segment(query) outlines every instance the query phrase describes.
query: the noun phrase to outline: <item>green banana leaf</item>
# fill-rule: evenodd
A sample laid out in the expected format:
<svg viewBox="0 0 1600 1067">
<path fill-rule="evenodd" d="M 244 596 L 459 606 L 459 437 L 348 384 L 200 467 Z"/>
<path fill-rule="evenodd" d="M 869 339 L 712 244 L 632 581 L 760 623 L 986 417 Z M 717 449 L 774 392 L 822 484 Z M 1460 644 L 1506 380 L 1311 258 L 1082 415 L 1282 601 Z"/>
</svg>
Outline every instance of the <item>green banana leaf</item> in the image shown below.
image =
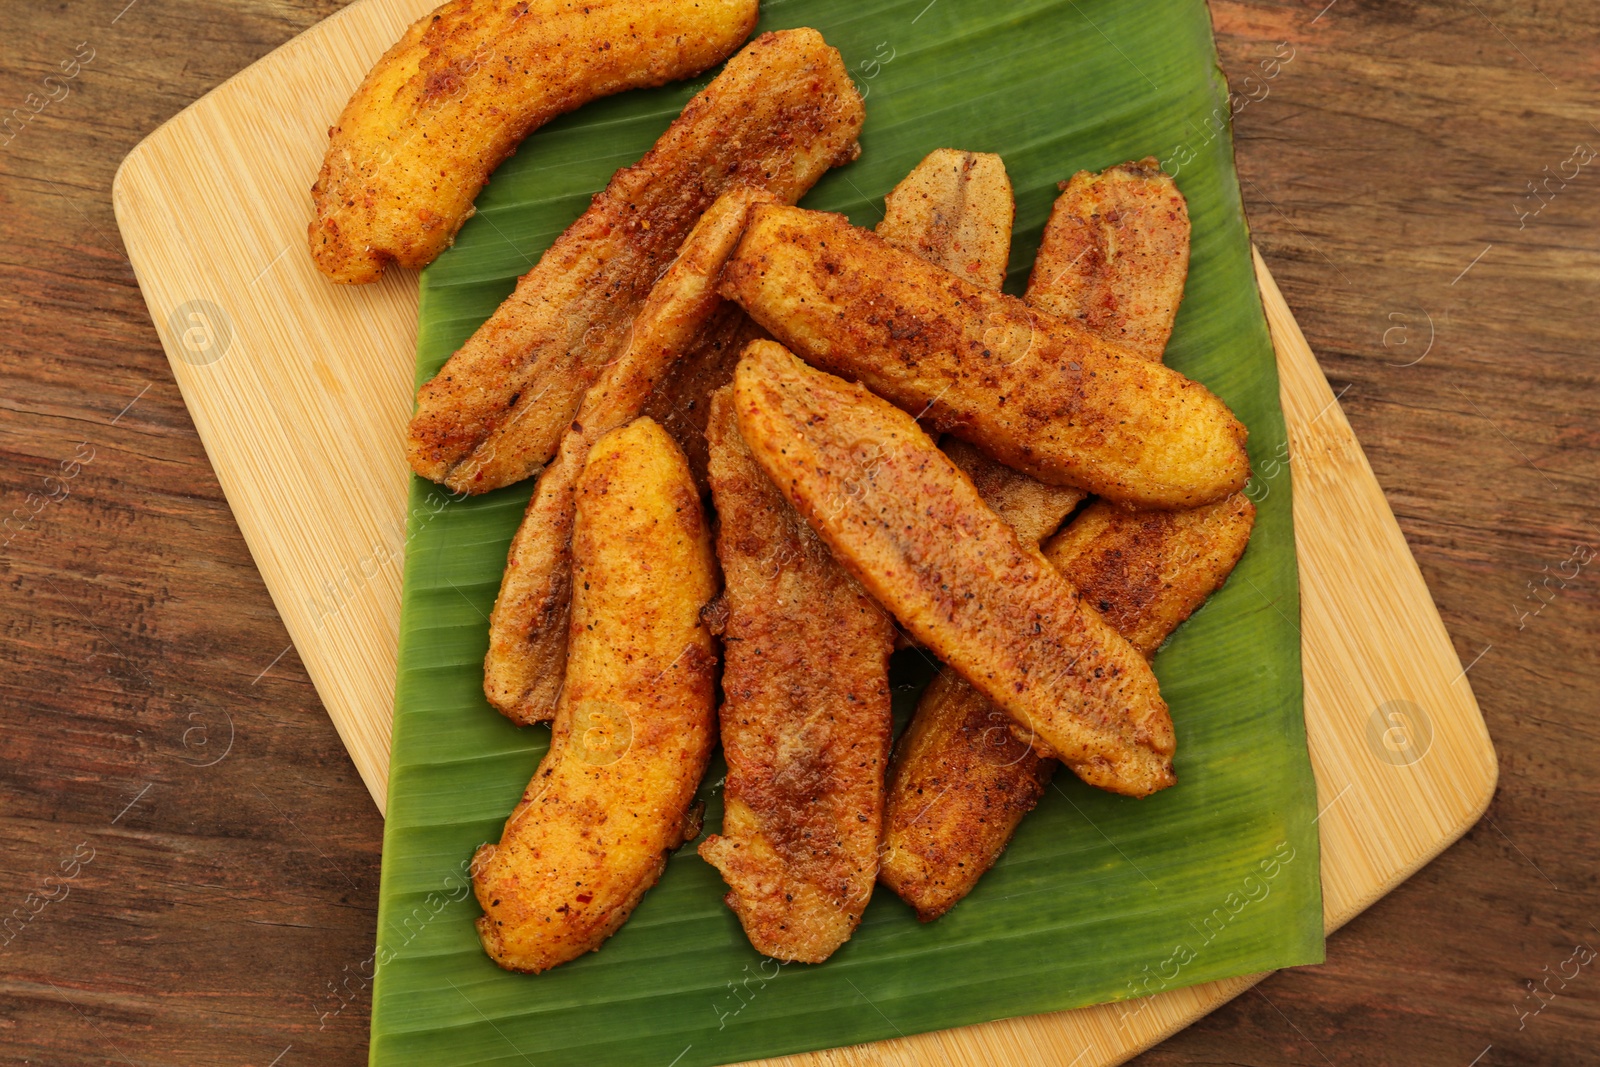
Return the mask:
<svg viewBox="0 0 1600 1067">
<path fill-rule="evenodd" d="M 1260 512 L 1252 544 L 1227 586 L 1173 636 L 1154 663 L 1179 734 L 1178 786 L 1142 801 L 1111 796 L 1062 774 L 998 864 L 950 915 L 925 926 L 889 891 L 877 892 L 856 935 L 825 965 L 781 964 L 754 953 L 725 905 L 720 876 L 685 845 L 622 931 L 596 952 L 538 977 L 501 972 L 478 947 L 465 868 L 475 847 L 497 837 L 547 745 L 547 727 L 516 728 L 487 706 L 480 689 L 488 617 L 531 483 L 457 502 L 421 480 L 412 484 L 371 1037 L 373 1065 L 706 1065 L 848 1044 L 1124 998 L 1323 958 L 1316 805 L 1302 712 L 1298 591 L 1287 472 L 1251 483 Z M 861 160 L 826 176 L 804 203 L 874 225 L 885 193 L 933 148 L 999 152 L 1015 185 L 1018 211 L 1009 289 L 1020 291 L 1060 179 L 1153 154 L 1173 173 L 1193 212 L 1193 263 L 1167 362 L 1220 394 L 1248 426 L 1255 468 L 1279 472 L 1285 441 L 1274 358 L 1254 279 L 1228 128 L 1228 95 L 1202 0 L 766 0 L 761 29 L 814 25 L 842 52 L 867 100 Z M 417 381 L 425 380 L 492 310 L 617 168 L 636 161 L 707 78 L 593 103 L 537 132 L 495 175 L 456 244 L 422 275 Z M 931 671 L 915 652 L 896 661 L 896 705 L 902 722 Z M 720 762 L 703 787 L 708 829 L 720 826 Z"/>
</svg>

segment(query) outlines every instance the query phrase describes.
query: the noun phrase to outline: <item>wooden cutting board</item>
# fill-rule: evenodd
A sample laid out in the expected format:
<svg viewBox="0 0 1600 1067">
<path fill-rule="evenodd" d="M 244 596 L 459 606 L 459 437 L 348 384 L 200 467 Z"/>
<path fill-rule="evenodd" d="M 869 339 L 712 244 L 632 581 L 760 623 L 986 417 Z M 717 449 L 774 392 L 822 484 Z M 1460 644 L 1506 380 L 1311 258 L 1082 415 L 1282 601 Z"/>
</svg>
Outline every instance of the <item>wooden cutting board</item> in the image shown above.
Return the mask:
<svg viewBox="0 0 1600 1067">
<path fill-rule="evenodd" d="M 402 432 L 411 411 L 417 304 L 416 275 L 395 270 L 373 287 L 336 287 L 317 274 L 305 249 L 310 187 L 326 145 L 326 128 L 377 56 L 437 0 L 359 0 L 224 83 L 143 141 L 118 170 L 113 199 L 125 244 L 182 394 L 255 561 L 328 712 L 379 808 L 384 807 L 395 676 L 407 481 Z M 1464 833 L 1488 806 L 1497 778 L 1497 761 L 1472 692 L 1412 556 L 1347 421 L 1259 255 L 1257 273 L 1276 349 L 1290 446 L 1299 568 L 1307 734 L 1319 791 L 1325 921 L 1330 932 L 1360 912 Z M 826 1065 L 1044 1063 L 1086 1067 L 1122 1062 L 1250 987 L 1260 975 L 1162 993 L 1142 1000 L 1022 1018 L 766 1062 L 807 1067 Z M 1265 492 L 1283 484 L 1285 470 L 1261 469 Z"/>
</svg>

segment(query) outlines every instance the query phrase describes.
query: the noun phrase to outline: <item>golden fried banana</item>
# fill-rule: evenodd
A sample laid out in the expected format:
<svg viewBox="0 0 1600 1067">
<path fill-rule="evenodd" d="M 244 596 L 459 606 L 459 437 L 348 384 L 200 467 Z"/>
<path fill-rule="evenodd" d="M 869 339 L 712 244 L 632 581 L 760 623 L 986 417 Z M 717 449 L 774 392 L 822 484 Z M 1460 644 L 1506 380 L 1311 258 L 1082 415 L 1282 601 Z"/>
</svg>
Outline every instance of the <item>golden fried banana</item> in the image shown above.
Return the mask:
<svg viewBox="0 0 1600 1067">
<path fill-rule="evenodd" d="M 1190 229 L 1186 203 L 1171 177 L 1162 172 L 1154 157 L 1113 167 L 1099 173 L 1080 172 L 1063 184 L 1046 226 L 1025 297 L 1028 303 L 1153 360 L 1161 360 L 1187 277 Z"/>
<path fill-rule="evenodd" d="M 831 215 L 779 206 L 756 207 L 739 249 L 724 272 L 722 290 L 779 339 L 822 368 L 851 377 L 942 430 L 970 441 L 994 458 L 1050 483 L 1079 486 L 1120 502 L 1155 507 L 1188 507 L 1211 501 L 1243 488 L 1249 472 L 1244 426 L 1204 387 L 1003 294 L 983 290 Z"/>
<path fill-rule="evenodd" d="M 722 831 L 701 842 L 700 855 L 717 868 L 731 889 L 725 897 L 757 951 L 774 958 L 812 963 L 824 961 L 853 934 L 876 881 L 887 760 L 892 730 L 888 666 L 895 639 L 892 623 L 763 474 L 739 434 L 729 387 L 712 394 L 708 433 L 713 494 L 719 520 L 717 550 L 726 582 L 721 737 L 728 768 Z"/>
<path fill-rule="evenodd" d="M 1015 209 L 1011 184 L 999 155 L 938 148 L 923 159 L 885 198 L 885 217 L 875 229 L 885 240 L 984 288 L 998 290 L 1005 280 Z"/>
<path fill-rule="evenodd" d="M 892 760 L 881 880 L 911 904 L 925 921 L 938 917 L 963 898 L 999 857 L 1023 816 L 1036 804 L 1055 769 L 1056 760 L 1040 756 L 1007 728 L 1005 714 L 947 669 L 925 692 Z M 1026 294 L 1028 302 L 1042 306 L 1099 288 L 1116 296 L 1084 319 L 1091 332 L 1117 339 L 1136 327 L 1138 336 L 1161 342 L 1135 351 L 1158 360 L 1176 310 L 1187 260 L 1188 222 L 1181 200 L 1173 206 L 1171 184 L 1130 164 L 1096 175 L 1077 175 L 1060 198 Z M 1170 527 L 1177 539 L 1167 549 L 1182 558 L 1185 543 L 1201 543 L 1212 529 L 1217 550 L 1190 562 L 1165 591 L 1136 599 L 1135 611 L 1148 610 L 1153 623 L 1123 609 L 1126 590 L 1104 588 L 1103 572 L 1089 559 L 1100 536 L 1084 540 L 1091 530 L 1105 537 L 1108 559 L 1118 558 L 1116 524 L 1165 513 L 1121 511 L 1099 503 L 1090 510 L 1113 513 L 1109 522 L 1076 520 L 1070 528 L 1083 565 L 1072 567 L 1052 558 L 1084 596 L 1146 655 L 1227 576 L 1249 536 L 1248 516 L 1240 529 L 1228 517 L 1238 496 L 1200 509 L 1207 515 L 1201 527 L 1185 531 L 1186 519 Z M 986 491 L 984 496 L 1025 535 L 1039 528 L 1025 507 L 1013 505 L 1014 520 L 1000 499 Z M 1069 246 L 1063 231 L 1068 226 L 1085 228 L 1101 242 L 1102 250 L 1087 254 Z M 1092 210 L 1079 217 L 1086 188 L 1115 204 L 1103 210 L 1121 217 L 1096 220 Z M 1155 248 L 1167 250 L 1175 264 L 1131 252 Z M 1161 573 L 1153 541 L 1143 559 Z M 1178 291 L 1165 300 L 1162 289 L 1176 274 Z M 985 485 L 964 463 L 981 491 Z"/>
<path fill-rule="evenodd" d="M 1040 755 L 1008 727 L 1009 717 L 980 693 L 946 669 L 924 693 L 912 721 L 896 748 L 891 767 L 880 880 L 915 908 L 923 922 L 939 917 L 966 895 L 1001 855 L 1023 817 L 1038 803 L 1058 763 Z M 1241 493 L 1210 505 L 1181 512 L 1131 512 L 1097 501 L 1047 544 L 1044 554 L 1098 611 L 1142 654 L 1151 656 L 1168 635 L 1222 585 L 1246 548 L 1255 509 Z"/>
<path fill-rule="evenodd" d="M 336 282 L 374 282 L 390 263 L 420 269 L 450 245 L 490 174 L 528 134 L 552 118 L 596 98 L 692 76 L 725 58 L 752 33 L 758 17 L 757 0 L 587 0 L 581 6 L 561 0 L 450 0 L 414 23 L 370 71 L 329 132 L 330 144 L 312 193 L 316 217 L 309 227 L 310 251 L 320 271 Z"/>
<path fill-rule="evenodd" d="M 1151 360 L 1161 360 L 1187 277 L 1189 226 L 1186 204 L 1171 178 L 1160 171 L 1154 158 L 1114 167 L 1098 174 L 1081 172 L 1060 186 L 1064 191 L 1055 203 L 1030 279 L 1025 301 Z M 973 480 L 988 503 L 1017 529 L 1024 542 L 1041 541 L 1055 531 L 1086 494 L 1072 487 L 1050 486 L 990 459 L 971 445 L 952 439 L 940 445 Z"/>
<path fill-rule="evenodd" d="M 1126 163 L 1097 174 L 1081 172 L 1060 186 L 1064 191 L 1054 205 L 1024 298 L 1027 303 L 1064 319 L 1075 321 L 1089 332 L 1151 360 L 1160 361 L 1175 318 L 1187 273 L 1190 230 L 1186 202 L 1152 157 L 1138 163 Z M 967 472 L 996 511 L 1015 525 L 1025 541 L 1048 537 L 1086 494 L 1055 496 L 1034 479 L 993 462 L 969 445 L 959 450 L 946 445 L 946 451 Z M 1074 490 L 1055 486 L 1054 493 L 1073 494 Z"/>
<path fill-rule="evenodd" d="M 939 149 L 928 155 L 886 198 L 886 215 L 875 231 L 886 240 L 987 289 L 1000 290 L 1009 258 L 1014 208 L 1013 190 L 999 155 Z M 1036 543 L 1055 531 L 1086 494 L 1074 487 L 1049 485 L 987 457 L 971 445 L 951 436 L 940 442 L 941 448 L 972 480 L 987 503 L 1016 528 L 1024 543 Z"/>
<path fill-rule="evenodd" d="M 1036 806 L 1057 767 L 1056 759 L 1040 756 L 1014 732 L 1012 718 L 947 667 L 923 691 L 914 716 L 895 746 L 888 777 L 883 843 L 879 880 L 914 908 L 923 922 L 938 918 L 968 894 L 1003 851 L 1023 817 Z"/>
<path fill-rule="evenodd" d="M 1074 589 L 983 502 L 973 485 L 909 417 L 864 389 L 808 367 L 776 343 L 759 341 L 748 347 L 736 371 L 734 387 L 740 433 L 762 468 L 862 585 L 915 637 L 1038 738 L 1038 746 L 1062 755 L 1086 781 L 1115 792 L 1143 796 L 1172 784 L 1172 724 L 1147 662 L 1079 597 Z"/>
<path fill-rule="evenodd" d="M 878 234 L 951 271 L 969 268 L 999 288 L 1009 255 L 1011 221 L 1014 211 L 1010 182 L 997 155 L 941 149 L 929 154 L 886 198 L 886 217 L 877 227 Z M 705 433 L 711 393 L 730 383 L 739 354 L 751 340 L 771 338 L 734 304 L 719 313 L 719 322 L 676 363 L 642 410 L 670 431 L 686 453 L 697 481 L 705 491 L 706 449 Z M 1008 471 L 986 459 L 997 471 Z"/>
<path fill-rule="evenodd" d="M 637 310 L 697 219 L 724 190 L 741 185 L 763 189 L 792 204 L 831 166 L 854 159 L 864 109 L 839 54 L 811 29 L 764 34 L 743 49 L 687 107 L 637 165 L 620 170 L 583 215 L 559 237 L 508 298 L 419 392 L 408 440 L 408 458 L 416 473 L 461 492 L 485 492 L 529 477 L 551 458 L 594 378 L 626 347 Z"/>
<path fill-rule="evenodd" d="M 773 199 L 762 191 L 738 186 L 719 197 L 691 231 L 675 260 L 652 289 L 634 323 L 628 347 L 587 392 L 555 458 L 542 471 L 509 551 L 501 586 L 490 620 L 490 641 L 484 667 L 484 690 L 490 704 L 521 725 L 552 718 L 565 671 L 571 571 L 570 546 L 575 484 L 595 439 L 639 414 L 652 390 L 720 309 L 730 306 L 715 291 L 715 282 L 744 225 L 751 204 Z"/>
<path fill-rule="evenodd" d="M 699 614 L 717 587 L 708 526 L 685 462 L 669 436 L 649 419 L 640 419 L 598 440 L 579 479 L 573 546 L 574 587 L 570 662 L 547 753 L 496 844 L 485 844 L 473 859 L 473 882 L 483 914 L 476 924 L 488 956 L 506 969 L 539 972 L 595 949 L 620 927 L 663 870 L 669 852 L 699 833 L 693 799 L 713 746 L 715 646 Z"/>
</svg>

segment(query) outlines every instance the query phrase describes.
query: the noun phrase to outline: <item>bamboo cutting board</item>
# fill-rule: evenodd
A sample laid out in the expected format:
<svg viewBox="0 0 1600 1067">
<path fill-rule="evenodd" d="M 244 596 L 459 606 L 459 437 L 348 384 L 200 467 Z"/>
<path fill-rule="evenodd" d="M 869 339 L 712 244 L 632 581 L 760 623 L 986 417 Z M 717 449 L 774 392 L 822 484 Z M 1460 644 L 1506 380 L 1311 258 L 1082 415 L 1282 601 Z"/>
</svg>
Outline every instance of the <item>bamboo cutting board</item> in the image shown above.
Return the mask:
<svg viewBox="0 0 1600 1067">
<path fill-rule="evenodd" d="M 124 240 L 180 388 L 250 549 L 318 692 L 379 807 L 384 805 L 395 672 L 407 482 L 402 433 L 411 410 L 417 303 L 415 274 L 393 271 L 374 287 L 333 287 L 316 272 L 304 248 L 310 186 L 326 143 L 326 127 L 379 53 L 436 0 L 360 0 L 221 85 L 142 142 L 118 171 L 113 197 Z M 1493 794 L 1497 762 L 1471 690 L 1410 552 L 1346 420 L 1259 255 L 1255 264 L 1274 340 L 1292 459 L 1307 733 L 1319 791 L 1325 919 L 1329 931 L 1345 923 L 1473 825 Z M 1142 1000 L 999 1022 L 767 1062 L 792 1066 L 1026 1062 L 1090 1067 L 1121 1062 L 1248 988 L 1257 976 L 1172 991 Z"/>
</svg>

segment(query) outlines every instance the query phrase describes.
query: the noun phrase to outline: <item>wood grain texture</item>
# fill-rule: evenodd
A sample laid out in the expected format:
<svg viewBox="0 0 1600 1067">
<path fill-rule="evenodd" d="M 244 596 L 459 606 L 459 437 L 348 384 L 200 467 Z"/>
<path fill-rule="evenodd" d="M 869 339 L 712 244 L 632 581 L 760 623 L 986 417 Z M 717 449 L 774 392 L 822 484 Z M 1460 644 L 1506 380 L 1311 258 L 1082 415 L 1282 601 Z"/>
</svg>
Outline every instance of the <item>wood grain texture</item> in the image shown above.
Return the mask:
<svg viewBox="0 0 1600 1067">
<path fill-rule="evenodd" d="M 0 83 L 14 108 L 85 41 L 96 58 L 0 152 L 5 387 L 0 405 L 6 509 L 33 508 L 82 441 L 95 455 L 0 555 L 7 672 L 3 897 L 18 907 L 81 841 L 98 850 L 76 881 L 4 948 L 0 1025 L 17 1057 L 53 1063 L 362 1063 L 381 826 L 278 621 L 180 399 L 115 232 L 109 188 L 116 162 L 165 117 L 338 5 L 321 1 L 115 2 L 20 10 L 0 50 Z M 1595 940 L 1593 694 L 1600 685 L 1600 606 L 1592 568 L 1538 602 L 1528 588 L 1583 544 L 1600 548 L 1595 487 L 1600 406 L 1587 317 L 1600 277 L 1591 248 L 1600 195 L 1587 168 L 1518 229 L 1525 185 L 1599 137 L 1586 123 L 1600 26 L 1583 5 L 1339 4 L 1232 2 L 1214 6 L 1224 67 L 1237 90 L 1255 94 L 1235 118 L 1245 198 L 1262 248 L 1349 416 L 1435 596 L 1500 749 L 1501 787 L 1484 823 L 1330 942 L 1327 965 L 1279 975 L 1141 1059 L 1141 1063 L 1471 1063 L 1581 1063 L 1600 1035 L 1595 987 L 1577 978 L 1538 1014 L 1523 982 L 1557 970 L 1577 942 Z M 1054 1024 L 1049 1017 L 997 1025 L 995 1057 L 1023 1063 Z M 1296 56 L 1264 83 L 1261 65 L 1284 42 Z M 818 1062 L 873 1062 L 842 1051 Z M 880 1045 L 880 1062 L 914 1062 Z"/>
</svg>

